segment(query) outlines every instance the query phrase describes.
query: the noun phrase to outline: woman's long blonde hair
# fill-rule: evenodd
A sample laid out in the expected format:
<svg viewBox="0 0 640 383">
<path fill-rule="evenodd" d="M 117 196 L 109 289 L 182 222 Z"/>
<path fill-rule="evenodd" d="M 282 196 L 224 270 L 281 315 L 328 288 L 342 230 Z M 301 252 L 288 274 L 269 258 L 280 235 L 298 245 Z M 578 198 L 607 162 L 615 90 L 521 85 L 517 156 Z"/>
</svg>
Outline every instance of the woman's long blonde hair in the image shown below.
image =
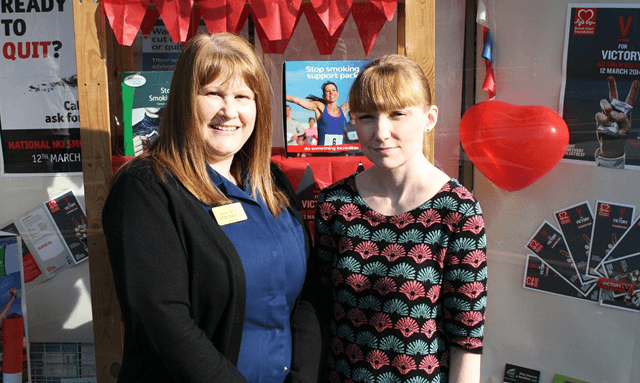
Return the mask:
<svg viewBox="0 0 640 383">
<path fill-rule="evenodd" d="M 230 33 L 221 33 L 212 35 L 198 35 L 187 42 L 176 65 L 167 102 L 163 111 L 158 137 L 146 151 L 133 161 L 150 160 L 155 174 L 164 181 L 169 173 L 182 183 L 198 200 L 207 205 L 218 205 L 232 202 L 211 182 L 207 169 L 207 163 L 210 159 L 208 146 L 204 140 L 203 126 L 206 122 L 198 109 L 197 97 L 203 86 L 222 78 L 226 82 L 240 77 L 255 94 L 256 112 L 256 121 L 253 133 L 238 153 L 234 156 L 230 171 L 235 180 L 242 180 L 245 171 L 255 192 L 260 195 L 274 216 L 278 216 L 288 203 L 286 195 L 273 184 L 270 167 L 272 128 L 271 103 L 271 87 L 262 61 L 252 45 L 242 38 Z"/>
</svg>

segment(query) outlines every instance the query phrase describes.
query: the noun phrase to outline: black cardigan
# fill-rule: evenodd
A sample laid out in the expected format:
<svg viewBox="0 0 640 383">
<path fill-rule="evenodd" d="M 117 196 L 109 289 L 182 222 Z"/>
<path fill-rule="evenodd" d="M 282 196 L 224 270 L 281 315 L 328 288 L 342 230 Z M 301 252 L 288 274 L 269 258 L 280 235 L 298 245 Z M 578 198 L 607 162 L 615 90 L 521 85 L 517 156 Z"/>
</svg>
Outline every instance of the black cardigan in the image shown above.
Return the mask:
<svg viewBox="0 0 640 383">
<path fill-rule="evenodd" d="M 138 161 L 120 176 L 111 189 L 103 210 L 103 222 L 117 294 L 123 314 L 125 328 L 124 353 L 119 382 L 247 382 L 236 368 L 244 319 L 246 284 L 241 261 L 232 244 L 216 222 L 195 197 L 170 175 L 165 183 L 155 176 L 146 162 Z M 320 336 L 317 318 L 307 297 L 314 295 L 302 293 L 292 314 L 293 357 L 291 369 L 286 381 L 313 382 L 317 376 L 320 354 Z M 286 192 L 291 201 L 289 211 L 304 225 L 293 190 L 283 172 L 272 164 L 272 176 L 277 186 Z M 307 258 L 310 252 L 309 237 L 305 229 L 305 243 Z"/>
</svg>

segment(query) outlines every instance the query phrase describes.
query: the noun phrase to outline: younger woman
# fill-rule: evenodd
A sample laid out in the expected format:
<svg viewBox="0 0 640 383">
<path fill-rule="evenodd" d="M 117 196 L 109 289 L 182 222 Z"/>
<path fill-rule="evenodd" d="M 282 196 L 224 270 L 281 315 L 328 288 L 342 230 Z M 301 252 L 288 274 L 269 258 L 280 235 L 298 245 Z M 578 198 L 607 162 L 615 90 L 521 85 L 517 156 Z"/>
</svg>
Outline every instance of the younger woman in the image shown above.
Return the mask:
<svg viewBox="0 0 640 383">
<path fill-rule="evenodd" d="M 330 382 L 479 382 L 486 297 L 486 244 L 483 218 L 479 204 L 467 189 L 431 164 L 423 154 L 423 135 L 435 127 L 439 110 L 432 103 L 429 83 L 418 65 L 405 57 L 392 54 L 371 62 L 357 77 L 350 93 L 350 108 L 355 117 L 355 127 L 362 150 L 374 166 L 341 180 L 319 194 L 316 222 L 319 258 L 325 282 L 330 287 L 332 297 L 331 342 L 327 363 Z"/>
</svg>

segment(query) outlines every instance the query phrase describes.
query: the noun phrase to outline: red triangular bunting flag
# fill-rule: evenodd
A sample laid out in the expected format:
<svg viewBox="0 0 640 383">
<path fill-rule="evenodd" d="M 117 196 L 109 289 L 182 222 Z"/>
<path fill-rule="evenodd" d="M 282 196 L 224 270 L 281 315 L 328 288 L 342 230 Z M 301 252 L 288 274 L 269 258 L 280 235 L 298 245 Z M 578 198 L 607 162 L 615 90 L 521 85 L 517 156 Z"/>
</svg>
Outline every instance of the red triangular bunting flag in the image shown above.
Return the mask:
<svg viewBox="0 0 640 383">
<path fill-rule="evenodd" d="M 190 19 L 190 22 L 187 37 L 185 42 L 183 42 L 183 47 L 187 40 L 189 40 L 197 34 L 201 18 L 201 13 L 199 8 L 197 7 L 193 7 Z"/>
<path fill-rule="evenodd" d="M 311 4 L 316 15 L 328 31 L 329 35 L 333 36 L 339 28 L 343 27 L 344 23 L 348 16 L 354 0 L 311 0 Z M 307 20 L 309 17 L 307 13 Z"/>
<path fill-rule="evenodd" d="M 386 22 L 386 15 L 374 5 L 370 3 L 357 3 L 352 5 L 352 16 L 356 24 L 366 55 L 368 55 L 380 31 Z"/>
<path fill-rule="evenodd" d="M 193 6 L 193 0 L 153 0 L 158 9 L 164 24 L 168 31 L 174 43 L 186 41 L 189 29 L 191 13 Z"/>
<path fill-rule="evenodd" d="M 144 37 L 147 38 L 152 31 L 154 27 L 160 16 L 159 11 L 155 8 L 148 8 L 145 14 L 141 24 L 140 29 Z"/>
<path fill-rule="evenodd" d="M 244 11 L 246 0 L 196 0 L 203 19 L 210 33 L 230 32 L 235 33 Z M 244 16 L 246 21 L 247 12 Z M 243 22 L 240 28 L 245 23 Z"/>
<path fill-rule="evenodd" d="M 387 21 L 391 21 L 395 12 L 397 4 L 397 0 L 370 0 L 377 8 L 385 14 Z"/>
<path fill-rule="evenodd" d="M 260 23 L 254 23 L 256 33 L 260 41 L 261 46 L 264 53 L 275 54 L 282 54 L 284 53 L 289 42 L 291 37 L 291 35 L 285 39 L 275 40 L 269 40 L 266 34 Z M 300 11 L 293 25 L 293 30 L 297 25 L 299 21 L 302 14 Z M 253 18 L 255 19 L 252 11 L 251 13 Z"/>
<path fill-rule="evenodd" d="M 347 18 L 345 17 L 341 24 L 333 35 L 330 34 L 325 25 L 316 12 L 310 4 L 303 4 L 301 8 L 306 17 L 313 35 L 320 54 L 323 55 L 331 55 L 335 47 L 346 24 Z"/>
<path fill-rule="evenodd" d="M 257 29 L 259 24 L 266 37 L 269 41 L 286 40 L 290 39 L 298 19 L 300 7 L 302 0 L 274 0 L 270 1 L 258 0 L 248 0 L 251 7 L 251 13 Z"/>
<path fill-rule="evenodd" d="M 149 0 L 103 0 L 103 6 L 104 12 L 114 33 L 114 34 L 119 45 L 131 46 L 137 34 L 145 14 Z"/>
</svg>

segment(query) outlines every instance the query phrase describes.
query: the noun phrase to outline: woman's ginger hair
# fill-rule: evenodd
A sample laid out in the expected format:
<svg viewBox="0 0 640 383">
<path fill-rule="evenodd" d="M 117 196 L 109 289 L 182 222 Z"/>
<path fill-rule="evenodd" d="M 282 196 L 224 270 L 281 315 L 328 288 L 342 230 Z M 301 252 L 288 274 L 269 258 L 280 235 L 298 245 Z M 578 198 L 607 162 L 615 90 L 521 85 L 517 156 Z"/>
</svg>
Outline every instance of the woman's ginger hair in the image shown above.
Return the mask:
<svg viewBox="0 0 640 383">
<path fill-rule="evenodd" d="M 349 94 L 349 103 L 350 111 L 357 113 L 377 111 L 389 111 L 413 106 L 424 105 L 426 109 L 432 105 L 431 85 L 419 65 L 407 57 L 395 54 L 384 56 L 371 62 L 362 69 L 354 81 Z"/>
<path fill-rule="evenodd" d="M 202 87 L 220 79 L 226 84 L 238 77 L 255 93 L 256 117 L 254 131 L 242 148 L 233 158 L 230 173 L 237 180 L 242 180 L 245 173 L 249 177 L 254 193 L 260 195 L 274 216 L 278 216 L 288 203 L 286 195 L 273 184 L 270 167 L 272 128 L 271 101 L 271 89 L 264 65 L 254 48 L 246 40 L 231 33 L 221 33 L 210 35 L 197 35 L 187 42 L 178 60 L 174 71 L 169 95 L 163 113 L 159 129 L 159 135 L 150 147 L 132 162 L 142 160 L 150 161 L 154 173 L 164 181 L 169 173 L 178 180 L 201 202 L 207 205 L 218 205 L 232 202 L 211 182 L 206 165 L 211 159 L 208 145 L 205 141 L 203 127 L 207 122 L 199 111 L 197 99 Z"/>
</svg>

